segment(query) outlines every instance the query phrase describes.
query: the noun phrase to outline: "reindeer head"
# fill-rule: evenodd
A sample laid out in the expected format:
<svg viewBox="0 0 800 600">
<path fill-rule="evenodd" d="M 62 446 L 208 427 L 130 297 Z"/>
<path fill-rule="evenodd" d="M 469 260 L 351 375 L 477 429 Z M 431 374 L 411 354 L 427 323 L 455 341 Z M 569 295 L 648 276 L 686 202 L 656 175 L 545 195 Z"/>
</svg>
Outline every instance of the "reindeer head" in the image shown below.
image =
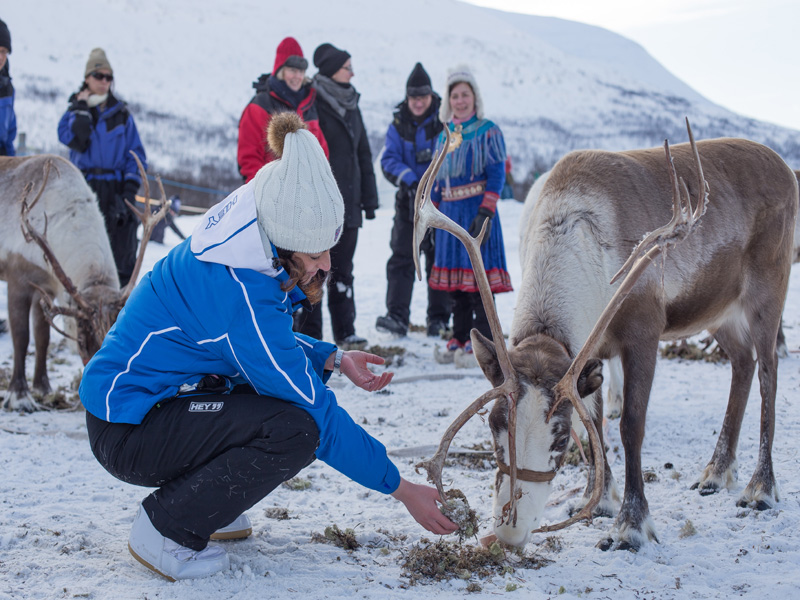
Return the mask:
<svg viewBox="0 0 800 600">
<path fill-rule="evenodd" d="M 33 227 L 28 216 L 41 197 L 47 183 L 52 165 L 49 160 L 45 165 L 41 186 L 34 200 L 28 204 L 27 198 L 33 187 L 33 182 L 26 184 L 21 202 L 21 228 L 26 241 L 39 245 L 55 276 L 63 286 L 69 300 L 66 305 L 56 305 L 52 296 L 40 286 L 36 286 L 40 295 L 40 304 L 46 317 L 53 328 L 76 342 L 79 354 L 85 365 L 98 350 L 136 284 L 143 260 L 146 247 L 154 227 L 165 214 L 169 207 L 169 202 L 165 200 L 157 213 L 151 214 L 149 187 L 143 167 L 135 153 L 131 152 L 137 162 L 145 190 L 145 208 L 141 212 L 128 202 L 129 207 L 143 223 L 142 241 L 129 283 L 121 290 L 115 276 L 112 282 L 103 277 L 79 290 L 64 270 L 47 241 L 47 214 L 44 215 L 44 232 L 39 232 Z M 54 324 L 53 318 L 58 314 L 69 318 L 64 331 Z M 160 179 L 158 179 L 162 199 L 166 198 Z M 113 257 L 107 259 L 113 264 Z"/>
<path fill-rule="evenodd" d="M 70 301 L 66 306 L 55 305 L 50 296 L 40 295 L 40 302 L 44 313 L 50 324 L 64 335 L 74 341 L 84 366 L 99 349 L 106 335 L 115 322 L 118 315 L 124 305 L 125 300 L 120 289 L 110 285 L 98 284 L 85 289 L 80 293 L 88 309 L 79 307 L 74 301 Z M 64 331 L 60 331 L 53 323 L 53 319 L 57 313 L 72 318 L 66 319 Z"/>
<path fill-rule="evenodd" d="M 496 473 L 493 513 L 495 534 L 504 544 L 523 546 L 542 516 L 546 502 L 551 490 L 551 481 L 560 467 L 569 445 L 573 414 L 572 405 L 566 402 L 556 405 L 555 387 L 568 371 L 572 361 L 565 347 L 549 336 L 538 334 L 525 339 L 517 346 L 509 349 L 509 357 L 519 383 L 519 396 L 516 400 L 516 429 L 524 434 L 515 437 L 516 449 L 518 488 L 518 519 L 514 523 L 505 518 L 504 509 L 510 498 L 510 475 L 508 466 L 510 405 L 507 398 L 497 399 L 488 418 L 494 443 L 495 455 L 499 467 Z M 475 356 L 489 382 L 496 387 L 501 385 L 504 379 L 494 343 L 474 329 L 472 339 Z M 578 379 L 577 388 L 580 398 L 587 398 L 602 385 L 602 360 L 590 359 Z M 588 402 L 587 410 L 594 416 L 595 402 Z"/>
<path fill-rule="evenodd" d="M 601 362 L 591 356 L 603 333 L 638 279 L 658 255 L 668 246 L 679 242 L 689 234 L 706 207 L 707 189 L 695 143 L 687 119 L 687 128 L 697 164 L 700 183 L 696 208 L 692 210 L 688 189 L 677 177 L 667 141 L 665 148 L 673 189 L 673 218 L 668 224 L 645 236 L 610 283 L 624 277 L 582 347 L 574 357 L 559 340 L 543 334 L 534 335 L 521 341 L 509 352 L 506 347 L 480 252 L 486 227 L 474 238 L 433 206 L 429 194 L 450 143 L 448 128 L 444 129 L 447 141 L 421 180 L 415 204 L 414 248 L 418 247 L 428 227 L 440 228 L 456 236 L 467 248 L 495 343 L 472 330 L 473 348 L 478 362 L 494 388 L 474 401 L 447 429 L 434 457 L 416 466 L 427 469 L 429 479 L 445 498 L 441 478 L 449 444 L 461 427 L 488 402 L 495 400 L 490 419 L 498 468 L 495 485 L 494 530 L 500 540 L 513 545 L 523 545 L 541 518 L 552 480 L 561 464 L 569 442 L 573 408 L 586 429 L 591 445 L 595 468 L 594 485 L 591 497 L 578 514 L 558 524 L 537 528 L 535 532 L 559 530 L 581 519 L 590 519 L 602 495 L 605 476 L 603 450 L 591 417 L 600 409 L 592 401 L 587 408 L 582 399 L 596 391 L 602 383 Z M 419 256 L 416 251 L 414 257 L 418 276 L 421 280 Z"/>
</svg>

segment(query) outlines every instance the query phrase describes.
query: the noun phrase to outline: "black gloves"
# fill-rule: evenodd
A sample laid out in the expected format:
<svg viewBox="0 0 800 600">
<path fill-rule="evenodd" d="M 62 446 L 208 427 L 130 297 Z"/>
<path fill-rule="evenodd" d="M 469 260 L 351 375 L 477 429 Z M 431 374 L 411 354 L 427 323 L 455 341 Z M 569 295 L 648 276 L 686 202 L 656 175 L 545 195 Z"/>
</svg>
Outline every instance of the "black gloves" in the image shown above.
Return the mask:
<svg viewBox="0 0 800 600">
<path fill-rule="evenodd" d="M 118 226 L 121 226 L 135 218 L 133 211 L 129 208 L 125 202 L 126 199 L 131 205 L 136 206 L 136 194 L 139 188 L 139 183 L 134 180 L 129 179 L 124 182 L 122 195 L 117 207 L 116 221 Z"/>
<path fill-rule="evenodd" d="M 477 237 L 480 232 L 483 225 L 484 221 L 488 221 L 485 236 L 483 240 L 482 245 L 486 243 L 489 237 L 491 231 L 492 219 L 495 213 L 484 207 L 479 207 L 477 215 L 473 220 L 469 228 L 468 233 L 473 237 Z"/>
<path fill-rule="evenodd" d="M 433 228 L 428 228 L 420 244 L 420 249 L 423 253 L 427 253 L 433 251 L 435 246 L 435 233 Z"/>
<path fill-rule="evenodd" d="M 123 198 L 135 206 L 136 200 L 136 194 L 138 191 L 140 184 L 134 180 L 129 179 L 125 181 L 123 191 Z"/>
<path fill-rule="evenodd" d="M 407 197 L 410 214 L 412 221 L 415 209 L 415 204 L 416 196 L 418 188 L 418 182 L 414 182 L 411 186 L 408 186 L 407 191 Z"/>
<path fill-rule="evenodd" d="M 364 213 L 365 219 L 369 220 L 373 220 L 376 217 L 374 208 L 366 208 L 365 210 L 364 208 Z"/>
<path fill-rule="evenodd" d="M 399 206 L 405 205 L 408 212 L 407 218 L 412 223 L 414 218 L 416 192 L 418 187 L 418 182 L 408 185 L 405 181 L 401 181 L 398 191 L 396 208 Z"/>
</svg>

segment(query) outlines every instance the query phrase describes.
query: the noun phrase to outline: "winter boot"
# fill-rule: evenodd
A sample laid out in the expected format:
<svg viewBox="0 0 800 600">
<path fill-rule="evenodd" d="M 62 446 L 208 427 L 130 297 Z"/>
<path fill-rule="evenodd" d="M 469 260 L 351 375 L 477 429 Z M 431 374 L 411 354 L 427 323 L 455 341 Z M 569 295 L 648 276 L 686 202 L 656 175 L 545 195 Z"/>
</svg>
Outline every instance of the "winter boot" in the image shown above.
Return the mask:
<svg viewBox="0 0 800 600">
<path fill-rule="evenodd" d="M 448 330 L 448 326 L 446 322 L 439 320 L 432 320 L 428 322 L 427 329 L 427 335 L 430 337 L 441 337 L 446 334 Z"/>
<path fill-rule="evenodd" d="M 335 341 L 336 345 L 343 350 L 363 350 L 367 345 L 367 340 L 355 334 L 351 334 L 343 339 Z"/>
<path fill-rule="evenodd" d="M 403 337 L 407 335 L 408 328 L 407 324 L 403 324 L 399 319 L 388 313 L 387 315 L 378 317 L 376 321 L 376 329 L 381 332 L 390 333 Z"/>
<path fill-rule="evenodd" d="M 211 534 L 210 539 L 215 540 L 229 540 L 244 539 L 251 535 L 252 531 L 252 525 L 250 519 L 246 514 L 242 514 L 230 524 L 222 528 Z"/>
<path fill-rule="evenodd" d="M 219 546 L 207 546 L 203 551 L 196 551 L 178 544 L 172 540 L 161 535 L 152 524 L 144 509 L 140 506 L 135 517 L 128 544 L 129 550 L 135 559 L 148 568 L 172 581 L 181 579 L 205 577 L 229 568 L 229 559 L 227 553 Z"/>
</svg>

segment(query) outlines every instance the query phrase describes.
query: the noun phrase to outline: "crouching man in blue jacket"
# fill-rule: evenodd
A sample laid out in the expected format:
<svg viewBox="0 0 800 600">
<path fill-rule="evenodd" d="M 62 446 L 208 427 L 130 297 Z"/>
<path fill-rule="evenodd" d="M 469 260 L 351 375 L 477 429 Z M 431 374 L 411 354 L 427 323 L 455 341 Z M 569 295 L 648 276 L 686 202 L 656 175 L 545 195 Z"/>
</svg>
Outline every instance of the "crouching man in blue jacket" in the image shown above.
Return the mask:
<svg viewBox="0 0 800 600">
<path fill-rule="evenodd" d="M 452 533 L 457 527 L 439 511 L 437 489 L 405 481 L 387 456 L 385 447 L 357 425 L 324 384 L 335 370 L 363 389 L 376 392 L 390 383 L 392 373 L 373 374 L 367 364 L 381 364 L 384 359 L 364 352 L 338 350 L 336 346 L 292 332 L 292 312 L 303 302 L 319 300 L 330 265 L 330 250 L 342 233 L 344 204 L 321 146 L 295 113 L 280 113 L 269 124 L 268 140 L 277 159 L 262 168 L 253 179 L 210 210 L 189 239 L 176 247 L 147 274 L 134 291 L 100 349 L 87 366 L 80 388 L 92 450 L 101 465 L 118 479 L 137 485 L 159 488 L 144 499 L 135 518 L 129 540 L 130 553 L 144 565 L 170 579 L 201 577 L 229 568 L 228 556 L 221 547 L 208 544 L 209 539 L 245 537 L 252 531 L 245 511 L 317 458 L 362 485 L 398 498 L 421 525 L 435 534 Z"/>
</svg>

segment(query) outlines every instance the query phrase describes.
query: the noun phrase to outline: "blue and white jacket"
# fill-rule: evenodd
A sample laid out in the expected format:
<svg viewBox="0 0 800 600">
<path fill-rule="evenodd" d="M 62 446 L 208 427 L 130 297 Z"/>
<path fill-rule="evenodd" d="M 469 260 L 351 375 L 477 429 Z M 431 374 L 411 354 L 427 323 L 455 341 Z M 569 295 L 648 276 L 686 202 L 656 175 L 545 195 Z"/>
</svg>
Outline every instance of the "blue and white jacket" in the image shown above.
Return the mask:
<svg viewBox="0 0 800 600">
<path fill-rule="evenodd" d="M 384 493 L 392 493 L 400 483 L 399 471 L 388 458 L 384 446 L 364 431 L 337 402 L 334 393 L 324 385 L 331 373 L 323 371 L 326 361 L 336 346 L 292 332 L 292 312 L 304 296 L 297 288 L 288 293 L 280 289 L 289 276 L 266 255 L 257 221 L 252 181 L 244 185 L 208 211 L 189 239 L 177 246 L 140 281 L 99 350 L 86 367 L 80 387 L 80 397 L 87 411 L 105 421 L 138 424 L 157 402 L 174 397 L 183 384 L 196 384 L 208 373 L 224 376 L 233 382 L 248 382 L 259 395 L 278 398 L 303 408 L 313 416 L 320 433 L 320 444 L 315 456 L 358 483 Z"/>
</svg>

